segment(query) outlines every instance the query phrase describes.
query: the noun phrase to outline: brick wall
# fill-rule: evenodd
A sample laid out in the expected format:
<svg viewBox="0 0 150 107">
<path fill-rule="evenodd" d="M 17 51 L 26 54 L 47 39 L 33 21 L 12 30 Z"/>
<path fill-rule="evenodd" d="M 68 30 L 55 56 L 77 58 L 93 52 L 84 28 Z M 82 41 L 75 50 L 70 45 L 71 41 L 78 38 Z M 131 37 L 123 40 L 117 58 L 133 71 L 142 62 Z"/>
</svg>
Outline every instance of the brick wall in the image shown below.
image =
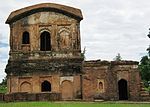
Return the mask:
<svg viewBox="0 0 150 107">
<path fill-rule="evenodd" d="M 119 80 L 123 79 L 126 81 L 127 81 L 128 100 L 139 100 L 140 96 L 139 97 L 140 91 L 140 81 L 141 81 L 138 69 L 138 62 L 130 61 L 119 61 L 121 62 L 114 61 L 110 62 L 97 60 L 98 61 L 88 61 L 84 63 L 83 72 L 84 72 L 83 81 L 83 91 L 82 89 L 83 95 L 83 99 L 86 100 L 93 100 L 97 99 L 110 100 L 119 100 L 119 93 L 118 84 Z M 101 81 L 102 81 L 104 85 L 103 86 L 103 90 L 100 90 L 98 87 L 98 82 Z"/>
<path fill-rule="evenodd" d="M 17 101 L 56 101 L 57 99 L 57 101 L 61 100 L 61 94 L 59 93 L 23 93 L 19 92 L 19 93 L 4 94 L 0 94 L 0 101 L 10 102 Z"/>
</svg>

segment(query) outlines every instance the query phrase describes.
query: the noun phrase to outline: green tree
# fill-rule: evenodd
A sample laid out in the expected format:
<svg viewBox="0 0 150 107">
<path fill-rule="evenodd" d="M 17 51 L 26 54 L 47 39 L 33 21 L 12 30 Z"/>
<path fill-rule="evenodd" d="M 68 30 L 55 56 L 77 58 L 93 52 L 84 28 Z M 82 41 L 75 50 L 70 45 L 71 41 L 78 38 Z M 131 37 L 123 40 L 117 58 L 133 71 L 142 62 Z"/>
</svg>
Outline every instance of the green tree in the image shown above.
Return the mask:
<svg viewBox="0 0 150 107">
<path fill-rule="evenodd" d="M 150 47 L 146 50 L 148 51 L 147 55 L 143 56 L 140 61 L 139 67 L 142 80 L 143 80 L 145 86 L 148 87 L 149 87 L 150 83 L 149 85 L 150 77 Z"/>
<path fill-rule="evenodd" d="M 121 61 L 122 59 L 122 58 L 121 56 L 119 52 L 116 57 L 115 56 L 114 61 Z"/>
<path fill-rule="evenodd" d="M 146 88 L 145 89 L 149 94 L 150 97 L 150 86 L 149 86 Z"/>
<path fill-rule="evenodd" d="M 150 58 L 147 57 L 149 56 L 143 56 L 140 62 L 140 65 L 139 66 L 142 79 L 143 80 L 148 82 L 149 80 L 150 82 Z"/>
<path fill-rule="evenodd" d="M 147 49 L 149 58 L 150 56 L 150 44 L 148 48 Z"/>
<path fill-rule="evenodd" d="M 0 84 L 0 93 L 6 93 L 7 91 L 7 78 L 5 77 Z"/>
<path fill-rule="evenodd" d="M 2 83 L 1 81 L 0 85 L 5 85 L 6 87 L 7 83 L 7 78 L 5 76 L 3 80 L 2 78 Z"/>
</svg>

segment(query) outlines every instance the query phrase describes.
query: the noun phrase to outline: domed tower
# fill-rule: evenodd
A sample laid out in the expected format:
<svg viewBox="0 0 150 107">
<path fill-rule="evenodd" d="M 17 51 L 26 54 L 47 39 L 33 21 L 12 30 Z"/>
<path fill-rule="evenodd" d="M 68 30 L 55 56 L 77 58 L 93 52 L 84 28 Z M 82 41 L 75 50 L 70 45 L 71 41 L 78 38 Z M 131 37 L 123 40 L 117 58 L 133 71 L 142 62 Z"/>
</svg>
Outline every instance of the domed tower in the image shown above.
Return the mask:
<svg viewBox="0 0 150 107">
<path fill-rule="evenodd" d="M 49 3 L 42 3 L 44 4 L 39 4 L 32 6 L 26 7 L 12 12 L 9 16 L 6 22 L 10 27 L 10 51 L 9 55 L 10 55 L 6 68 L 5 72 L 7 73 L 7 77 L 8 93 L 21 92 L 35 93 L 48 92 L 57 92 L 62 94 L 62 99 L 73 99 L 78 97 L 76 96 L 81 96 L 81 76 L 82 63 L 83 59 L 81 56 L 80 33 L 80 21 L 83 19 L 81 11 L 78 9 L 67 6 L 57 4 Z"/>
</svg>

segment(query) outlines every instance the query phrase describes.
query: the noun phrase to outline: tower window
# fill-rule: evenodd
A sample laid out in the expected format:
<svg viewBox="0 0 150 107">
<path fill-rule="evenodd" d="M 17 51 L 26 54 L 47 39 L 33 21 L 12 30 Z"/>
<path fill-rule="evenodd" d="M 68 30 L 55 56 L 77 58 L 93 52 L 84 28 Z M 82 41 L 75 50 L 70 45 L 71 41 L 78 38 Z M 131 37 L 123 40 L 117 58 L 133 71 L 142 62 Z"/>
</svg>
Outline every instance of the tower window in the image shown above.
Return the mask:
<svg viewBox="0 0 150 107">
<path fill-rule="evenodd" d="M 41 32 L 40 41 L 40 50 L 43 51 L 50 51 L 51 49 L 51 40 L 50 33 L 46 31 L 45 30 L 42 34 Z"/>
<path fill-rule="evenodd" d="M 25 31 L 24 33 L 23 31 L 22 40 L 22 44 L 29 44 L 30 40 L 29 42 L 29 32 Z"/>
</svg>

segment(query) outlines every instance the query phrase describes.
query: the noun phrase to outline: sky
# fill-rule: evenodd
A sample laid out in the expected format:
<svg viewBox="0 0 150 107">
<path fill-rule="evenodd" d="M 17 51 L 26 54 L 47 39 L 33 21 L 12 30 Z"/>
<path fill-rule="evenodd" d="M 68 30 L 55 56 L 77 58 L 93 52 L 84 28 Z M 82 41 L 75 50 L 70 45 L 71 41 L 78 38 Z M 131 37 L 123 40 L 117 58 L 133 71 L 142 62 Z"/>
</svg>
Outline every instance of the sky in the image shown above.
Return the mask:
<svg viewBox="0 0 150 107">
<path fill-rule="evenodd" d="M 98 59 L 111 61 L 119 52 L 123 60 L 129 60 L 140 61 L 142 56 L 146 55 L 146 50 L 150 44 L 150 38 L 146 37 L 149 32 L 150 24 L 150 0 L 0 0 L 0 56 L 0 82 L 6 75 L 4 71 L 9 57 L 9 38 L 10 34 L 9 25 L 5 24 L 5 22 L 11 12 L 21 8 L 41 3 L 49 2 L 50 3 L 56 3 L 70 6 L 81 9 L 83 15 L 83 19 L 81 22 L 80 30 L 81 32 L 81 43 L 82 51 L 85 46 L 86 53 L 85 51 L 86 60 L 94 60 Z"/>
</svg>

